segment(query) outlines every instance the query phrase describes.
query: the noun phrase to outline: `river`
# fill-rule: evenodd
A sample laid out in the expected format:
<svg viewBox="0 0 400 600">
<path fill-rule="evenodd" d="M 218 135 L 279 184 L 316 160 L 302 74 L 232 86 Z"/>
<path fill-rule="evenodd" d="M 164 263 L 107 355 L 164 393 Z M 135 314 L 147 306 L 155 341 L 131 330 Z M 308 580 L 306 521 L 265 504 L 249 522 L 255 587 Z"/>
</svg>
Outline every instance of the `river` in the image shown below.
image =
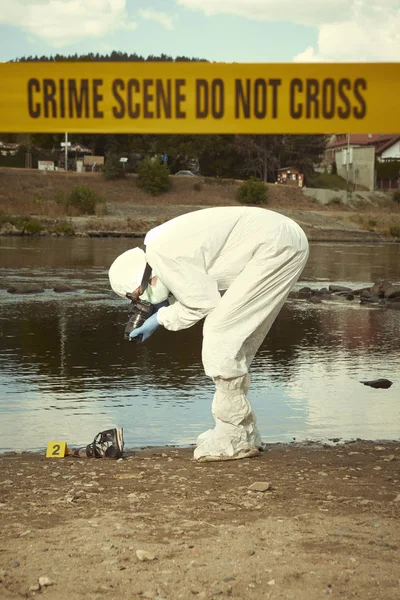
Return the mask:
<svg viewBox="0 0 400 600">
<path fill-rule="evenodd" d="M 181 332 L 169 332 L 160 328 L 146 344 L 134 345 L 122 339 L 128 304 L 111 293 L 106 270 L 117 255 L 137 242 L 129 239 L 48 238 L 0 238 L 0 321 L 0 451 L 43 449 L 49 440 L 66 441 L 71 446 L 86 445 L 99 431 L 116 426 L 123 427 L 126 446 L 161 445 L 185 446 L 194 443 L 198 434 L 212 425 L 211 408 L 213 385 L 203 374 L 201 362 L 201 324 Z M 249 398 L 255 411 L 264 442 L 342 439 L 398 439 L 400 428 L 400 311 L 361 306 L 357 302 L 313 304 L 298 300 L 288 300 L 253 363 L 251 372 L 252 382 Z M 400 284 L 400 245 L 321 244 L 312 244 L 309 261 L 298 284 L 319 287 L 332 283 L 362 288 L 381 277 Z M 6 291 L 12 284 L 34 282 L 42 284 L 46 293 L 34 295 L 13 295 Z M 360 380 L 387 377 L 395 383 L 389 390 L 378 390 L 362 385 Z M 55 284 L 65 282 L 75 286 L 77 292 L 60 294 L 51 291 Z"/>
</svg>

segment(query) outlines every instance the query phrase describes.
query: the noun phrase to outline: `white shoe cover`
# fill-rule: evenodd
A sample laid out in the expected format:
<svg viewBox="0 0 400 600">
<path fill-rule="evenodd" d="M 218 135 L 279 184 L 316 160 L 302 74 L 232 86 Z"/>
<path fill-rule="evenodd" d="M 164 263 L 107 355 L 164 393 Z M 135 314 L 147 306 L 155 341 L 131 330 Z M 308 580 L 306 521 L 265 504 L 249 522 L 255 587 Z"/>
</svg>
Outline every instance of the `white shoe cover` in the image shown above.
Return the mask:
<svg viewBox="0 0 400 600">
<path fill-rule="evenodd" d="M 194 459 L 203 461 L 232 460 L 258 455 L 261 444 L 261 438 L 256 425 L 256 420 L 246 396 L 250 376 L 246 375 L 237 378 L 226 380 L 219 377 L 215 379 L 216 389 L 212 406 L 212 411 L 216 424 L 215 428 L 198 435 L 197 446 L 194 452 Z"/>
</svg>

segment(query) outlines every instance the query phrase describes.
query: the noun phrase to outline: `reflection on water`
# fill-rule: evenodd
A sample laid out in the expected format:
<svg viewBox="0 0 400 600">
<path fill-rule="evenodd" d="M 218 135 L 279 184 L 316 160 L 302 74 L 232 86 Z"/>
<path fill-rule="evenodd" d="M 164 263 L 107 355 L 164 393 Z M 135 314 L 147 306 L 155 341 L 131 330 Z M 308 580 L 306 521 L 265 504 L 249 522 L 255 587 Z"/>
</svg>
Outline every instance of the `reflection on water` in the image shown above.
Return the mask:
<svg viewBox="0 0 400 600">
<path fill-rule="evenodd" d="M 111 295 L 106 269 L 118 254 L 134 244 L 126 239 L 45 239 L 2 238 L 0 242 L 2 283 L 0 293 L 0 450 L 44 447 L 49 439 L 65 440 L 72 445 L 87 444 L 99 430 L 123 425 L 127 446 L 194 443 L 198 433 L 211 425 L 212 383 L 204 376 L 201 363 L 201 324 L 185 331 L 173 333 L 161 329 L 144 345 L 130 344 L 122 338 L 128 304 Z M 355 303 L 311 305 L 301 301 L 288 301 L 253 363 L 250 396 L 264 441 L 365 437 L 371 439 L 399 437 L 400 416 L 398 382 L 400 347 L 400 311 L 361 307 Z M 317 245 L 312 245 L 310 259 L 300 283 L 321 286 L 326 282 L 347 283 L 362 286 L 380 277 L 399 282 L 400 246 Z M 46 290 L 45 294 L 30 296 L 9 295 L 5 290 L 13 283 L 33 280 L 42 282 Z M 396 382 L 389 390 L 376 390 L 360 385 L 359 380 L 386 377 Z M 76 293 L 60 295 L 50 291 L 56 282 L 67 281 L 80 289 Z"/>
</svg>

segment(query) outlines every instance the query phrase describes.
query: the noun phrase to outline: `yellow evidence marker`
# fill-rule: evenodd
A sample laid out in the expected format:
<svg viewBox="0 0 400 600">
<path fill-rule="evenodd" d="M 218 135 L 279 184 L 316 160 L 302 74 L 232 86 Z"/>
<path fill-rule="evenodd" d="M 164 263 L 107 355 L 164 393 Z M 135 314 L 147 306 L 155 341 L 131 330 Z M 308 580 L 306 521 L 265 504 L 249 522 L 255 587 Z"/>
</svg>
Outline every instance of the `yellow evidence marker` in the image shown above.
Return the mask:
<svg viewBox="0 0 400 600">
<path fill-rule="evenodd" d="M 46 458 L 63 458 L 69 454 L 68 448 L 66 442 L 56 442 L 52 441 L 48 442 L 46 454 Z"/>
</svg>

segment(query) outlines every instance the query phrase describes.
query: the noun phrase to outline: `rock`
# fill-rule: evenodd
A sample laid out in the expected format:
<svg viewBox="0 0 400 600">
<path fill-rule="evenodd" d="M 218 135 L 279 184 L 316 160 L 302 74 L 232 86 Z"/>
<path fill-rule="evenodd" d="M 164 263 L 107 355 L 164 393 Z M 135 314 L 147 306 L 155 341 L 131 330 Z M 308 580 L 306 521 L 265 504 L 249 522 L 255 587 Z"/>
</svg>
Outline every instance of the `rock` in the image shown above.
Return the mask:
<svg viewBox="0 0 400 600">
<path fill-rule="evenodd" d="M 21 235 L 22 233 L 22 229 L 15 226 L 10 223 L 6 223 L 1 227 L 0 231 L 0 235 Z"/>
<path fill-rule="evenodd" d="M 371 288 L 367 287 L 369 288 L 361 288 L 354 290 L 353 291 L 354 295 L 360 296 L 367 296 L 367 297 L 371 296 Z"/>
<path fill-rule="evenodd" d="M 393 501 L 396 502 L 400 502 L 400 492 L 394 499 Z"/>
<path fill-rule="evenodd" d="M 361 381 L 359 382 L 365 385 L 377 389 L 386 389 L 390 388 L 393 382 L 389 381 L 391 380 L 380 378 L 382 379 L 378 379 L 369 381 Z"/>
<path fill-rule="evenodd" d="M 329 291 L 333 293 L 339 293 L 343 292 L 348 293 L 352 292 L 352 289 L 348 287 L 344 286 L 336 285 L 330 285 L 329 287 Z"/>
<path fill-rule="evenodd" d="M 361 296 L 360 299 L 360 303 L 363 304 L 379 303 L 381 299 L 379 296 L 370 294 L 369 296 Z"/>
<path fill-rule="evenodd" d="M 299 298 L 309 298 L 312 294 L 313 296 L 313 290 L 309 287 L 304 287 L 299 290 L 298 289 L 297 296 Z"/>
<path fill-rule="evenodd" d="M 322 302 L 321 298 L 318 296 L 312 296 L 309 298 L 309 302 L 315 304 L 321 304 Z"/>
<path fill-rule="evenodd" d="M 39 583 L 40 587 L 49 587 L 55 585 L 55 582 L 48 577 L 46 576 L 42 576 L 40 577 L 39 578 Z"/>
<path fill-rule="evenodd" d="M 73 292 L 77 290 L 73 287 L 67 284 L 58 284 L 54 287 L 53 291 L 57 293 L 62 293 Z"/>
<path fill-rule="evenodd" d="M 389 454 L 391 455 L 384 456 L 382 457 L 385 462 L 391 462 L 395 460 L 396 458 L 394 454 Z"/>
<path fill-rule="evenodd" d="M 15 568 L 16 568 L 20 566 L 20 562 L 18 561 L 11 561 L 9 564 L 10 567 Z"/>
<path fill-rule="evenodd" d="M 391 299 L 399 298 L 400 296 L 400 287 L 392 285 L 386 289 L 385 292 L 385 297 L 390 300 Z"/>
<path fill-rule="evenodd" d="M 235 580 L 235 577 L 233 576 L 226 576 L 228 577 L 224 577 L 223 580 L 225 582 L 230 582 Z"/>
<path fill-rule="evenodd" d="M 146 561 L 153 561 L 157 559 L 157 556 L 153 553 L 148 551 L 142 550 L 136 550 L 136 555 L 139 560 L 143 562 Z"/>
<path fill-rule="evenodd" d="M 29 591 L 32 592 L 40 591 L 41 587 L 39 583 L 35 583 L 37 584 L 34 584 L 29 587 Z"/>
<path fill-rule="evenodd" d="M 385 280 L 384 281 L 380 280 L 375 283 L 374 284 L 371 289 L 371 294 L 379 296 L 381 298 L 385 297 L 386 290 L 387 290 L 391 287 L 393 287 L 391 283 Z"/>
<path fill-rule="evenodd" d="M 272 486 L 271 482 L 254 482 L 254 483 L 250 485 L 248 489 L 252 491 L 264 492 L 268 490 L 271 490 Z"/>
<path fill-rule="evenodd" d="M 212 595 L 219 595 L 223 594 L 223 591 L 219 588 L 213 588 L 211 591 Z"/>
<path fill-rule="evenodd" d="M 7 291 L 8 293 L 17 294 L 25 294 L 44 293 L 44 289 L 40 286 L 33 284 L 20 284 L 22 285 L 17 285 L 10 287 Z"/>
<path fill-rule="evenodd" d="M 3 582 L 8 575 L 8 572 L 6 570 L 2 569 L 0 571 L 0 583 Z M 400 494 L 399 497 L 400 499 Z"/>
</svg>

